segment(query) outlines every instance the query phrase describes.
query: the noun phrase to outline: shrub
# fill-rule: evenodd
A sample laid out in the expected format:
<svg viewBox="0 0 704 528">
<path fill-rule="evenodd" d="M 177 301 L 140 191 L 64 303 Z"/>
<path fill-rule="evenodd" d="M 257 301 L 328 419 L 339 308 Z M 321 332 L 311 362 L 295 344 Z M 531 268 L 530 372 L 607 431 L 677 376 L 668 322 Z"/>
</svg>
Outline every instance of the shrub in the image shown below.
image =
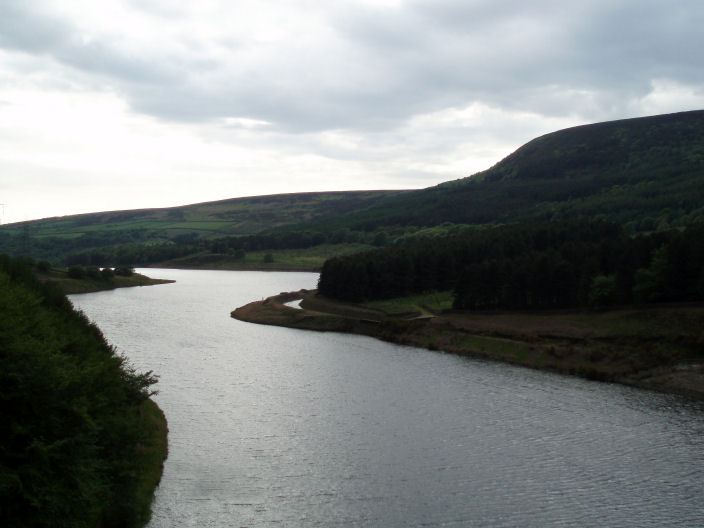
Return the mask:
<svg viewBox="0 0 704 528">
<path fill-rule="evenodd" d="M 80 265 L 73 265 L 68 268 L 68 276 L 73 279 L 83 279 L 86 275 L 86 271 L 84 267 Z"/>
<path fill-rule="evenodd" d="M 140 409 L 152 392 L 149 388 L 157 379 L 152 373 L 139 374 L 109 345 L 100 331 L 81 313 L 76 311 L 56 285 L 37 282 L 29 266 L 0 255 L 0 344 L 0 384 L 3 405 L 2 426 L 0 430 L 0 525 L 10 528 L 29 526 L 63 528 L 121 527 L 134 528 L 145 525 L 149 517 L 149 504 L 138 477 L 149 432 L 145 428 Z"/>
<path fill-rule="evenodd" d="M 604 276 L 606 275 L 597 275 L 592 281 L 589 293 L 589 303 L 591 307 L 598 308 L 605 307 L 614 304 L 616 296 L 616 281 L 614 275 Z"/>
<path fill-rule="evenodd" d="M 119 266 L 114 269 L 114 271 L 115 275 L 124 276 L 132 276 L 134 272 L 134 268 L 127 266 Z"/>
</svg>

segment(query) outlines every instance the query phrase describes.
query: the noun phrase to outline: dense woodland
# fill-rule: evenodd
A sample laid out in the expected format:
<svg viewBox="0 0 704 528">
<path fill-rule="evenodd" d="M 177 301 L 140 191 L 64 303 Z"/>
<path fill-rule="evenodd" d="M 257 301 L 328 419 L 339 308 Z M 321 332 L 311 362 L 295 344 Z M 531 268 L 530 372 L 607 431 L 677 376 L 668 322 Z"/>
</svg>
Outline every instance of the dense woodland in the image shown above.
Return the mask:
<svg viewBox="0 0 704 528">
<path fill-rule="evenodd" d="M 594 306 L 603 307 L 619 304 L 692 301 L 704 300 L 704 224 L 693 225 L 683 231 L 673 230 L 635 236 L 625 235 L 619 225 L 602 221 L 516 225 L 479 229 L 458 236 L 433 239 L 431 243 L 419 242 L 331 259 L 325 263 L 318 281 L 321 294 L 345 301 L 375 300 L 438 290 L 453 290 L 455 309 L 544 309 Z"/>
<path fill-rule="evenodd" d="M 145 461 L 139 457 L 150 434 L 143 426 L 142 409 L 156 380 L 152 373 L 139 374 L 107 343 L 99 329 L 73 308 L 66 296 L 53 285 L 37 282 L 31 265 L 0 254 L 0 395 L 3 411 L 0 432 L 0 523 L 4 527 L 140 527 L 149 519 L 152 489 L 144 490 L 138 475 Z"/>
</svg>

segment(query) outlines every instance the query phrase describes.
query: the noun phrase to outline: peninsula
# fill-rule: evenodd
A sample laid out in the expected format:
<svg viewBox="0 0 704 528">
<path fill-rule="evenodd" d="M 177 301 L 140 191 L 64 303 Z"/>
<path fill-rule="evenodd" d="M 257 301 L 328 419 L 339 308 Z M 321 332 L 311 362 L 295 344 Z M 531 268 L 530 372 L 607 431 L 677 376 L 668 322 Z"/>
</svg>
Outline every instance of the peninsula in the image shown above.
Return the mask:
<svg viewBox="0 0 704 528">
<path fill-rule="evenodd" d="M 701 351 L 704 346 L 704 306 L 700 304 L 680 304 L 625 308 L 606 311 L 502 312 L 476 312 L 452 310 L 435 311 L 421 304 L 391 312 L 361 304 L 335 301 L 317 294 L 317 290 L 301 290 L 277 295 L 242 306 L 231 313 L 232 317 L 243 321 L 309 330 L 357 333 L 400 344 L 514 364 L 602 381 L 619 383 L 704 400 L 704 360 Z M 299 308 L 289 305 L 300 300 Z"/>
</svg>

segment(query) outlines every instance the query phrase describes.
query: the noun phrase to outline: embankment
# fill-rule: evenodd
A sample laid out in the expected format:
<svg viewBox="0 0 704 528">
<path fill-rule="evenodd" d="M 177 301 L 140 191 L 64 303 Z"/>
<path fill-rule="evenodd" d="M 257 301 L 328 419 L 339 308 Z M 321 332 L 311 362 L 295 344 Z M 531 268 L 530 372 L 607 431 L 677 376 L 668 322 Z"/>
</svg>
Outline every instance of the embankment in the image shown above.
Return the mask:
<svg viewBox="0 0 704 528">
<path fill-rule="evenodd" d="M 130 276 L 115 276 L 107 280 L 86 278 L 82 279 L 73 279 L 67 276 L 66 272 L 52 272 L 49 274 L 39 274 L 38 277 L 41 281 L 57 284 L 66 295 L 71 294 L 90 293 L 128 287 L 157 285 L 176 282 L 174 280 L 160 279 L 156 279 L 140 274 L 135 273 Z"/>
<path fill-rule="evenodd" d="M 432 317 L 388 316 L 380 311 L 323 298 L 314 291 L 302 290 L 298 292 L 283 293 L 238 308 L 231 313 L 232 317 L 244 321 L 302 329 L 363 334 L 391 342 L 457 354 L 506 362 L 532 368 L 563 373 L 601 381 L 613 382 L 704 399 L 704 307 L 700 305 L 625 309 L 606 312 L 499 313 L 447 312 Z M 283 304 L 301 298 L 300 310 Z"/>
</svg>

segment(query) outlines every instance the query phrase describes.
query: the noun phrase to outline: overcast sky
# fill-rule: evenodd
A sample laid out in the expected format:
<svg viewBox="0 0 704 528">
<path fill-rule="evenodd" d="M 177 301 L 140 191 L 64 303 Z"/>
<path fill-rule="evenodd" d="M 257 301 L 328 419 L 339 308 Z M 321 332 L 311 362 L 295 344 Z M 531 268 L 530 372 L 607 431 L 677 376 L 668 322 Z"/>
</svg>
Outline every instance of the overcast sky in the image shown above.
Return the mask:
<svg viewBox="0 0 704 528">
<path fill-rule="evenodd" d="M 0 198 L 2 223 L 94 211 L 170 206 L 235 197 L 290 192 L 363 189 L 424 188 L 486 169 L 535 136 L 578 124 L 704 108 L 704 4 L 699 0 L 412 0 L 199 0 L 195 2 L 151 0 L 0 0 Z"/>
</svg>

